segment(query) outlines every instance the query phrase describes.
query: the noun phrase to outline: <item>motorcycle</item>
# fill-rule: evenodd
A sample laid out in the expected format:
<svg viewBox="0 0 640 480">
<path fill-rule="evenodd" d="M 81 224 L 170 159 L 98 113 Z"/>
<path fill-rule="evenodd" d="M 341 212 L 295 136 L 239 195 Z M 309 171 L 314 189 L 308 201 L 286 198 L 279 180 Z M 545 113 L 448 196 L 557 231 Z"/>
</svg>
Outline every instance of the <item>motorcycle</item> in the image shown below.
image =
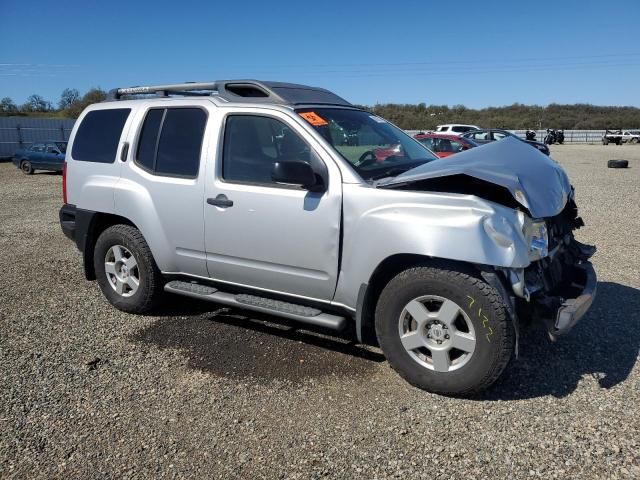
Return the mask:
<svg viewBox="0 0 640 480">
<path fill-rule="evenodd" d="M 551 145 L 556 143 L 563 144 L 565 139 L 564 130 L 547 129 L 547 134 L 544 139 L 544 144 Z"/>
</svg>

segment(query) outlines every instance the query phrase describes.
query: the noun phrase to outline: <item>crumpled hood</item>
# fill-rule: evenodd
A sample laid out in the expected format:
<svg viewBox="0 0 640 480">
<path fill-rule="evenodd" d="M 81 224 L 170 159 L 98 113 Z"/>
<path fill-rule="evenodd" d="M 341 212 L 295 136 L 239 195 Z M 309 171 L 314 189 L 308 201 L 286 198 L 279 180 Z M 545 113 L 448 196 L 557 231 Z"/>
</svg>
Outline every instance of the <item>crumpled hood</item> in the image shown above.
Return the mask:
<svg viewBox="0 0 640 480">
<path fill-rule="evenodd" d="M 560 165 L 550 158 L 524 142 L 511 138 L 505 139 L 474 148 L 444 159 L 433 161 L 410 170 L 398 176 L 380 181 L 377 186 L 382 188 L 397 185 L 404 185 L 425 179 L 457 175 L 468 175 L 507 188 L 518 202 L 528 209 L 534 218 L 551 217 L 561 212 L 571 194 L 571 187 L 568 177 Z"/>
</svg>

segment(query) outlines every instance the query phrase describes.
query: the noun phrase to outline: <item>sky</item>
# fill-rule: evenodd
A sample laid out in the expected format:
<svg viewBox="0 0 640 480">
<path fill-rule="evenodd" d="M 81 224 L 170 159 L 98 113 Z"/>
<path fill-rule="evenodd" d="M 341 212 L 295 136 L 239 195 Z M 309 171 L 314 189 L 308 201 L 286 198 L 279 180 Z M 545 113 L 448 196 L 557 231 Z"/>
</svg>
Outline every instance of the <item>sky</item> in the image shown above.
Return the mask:
<svg viewBox="0 0 640 480">
<path fill-rule="evenodd" d="M 514 104 L 585 103 L 600 105 L 640 105 L 640 0 L 618 3 L 564 0 L 527 2 L 503 1 L 378 1 L 288 0 L 260 1 L 152 1 L 0 0 L 0 97 L 9 96 L 18 104 L 35 92 L 56 104 L 64 87 L 76 88 L 82 93 L 93 87 L 108 89 L 128 86 L 239 78 L 284 81 L 326 87 L 356 104 L 395 103 L 460 104 L 473 108 Z"/>
</svg>

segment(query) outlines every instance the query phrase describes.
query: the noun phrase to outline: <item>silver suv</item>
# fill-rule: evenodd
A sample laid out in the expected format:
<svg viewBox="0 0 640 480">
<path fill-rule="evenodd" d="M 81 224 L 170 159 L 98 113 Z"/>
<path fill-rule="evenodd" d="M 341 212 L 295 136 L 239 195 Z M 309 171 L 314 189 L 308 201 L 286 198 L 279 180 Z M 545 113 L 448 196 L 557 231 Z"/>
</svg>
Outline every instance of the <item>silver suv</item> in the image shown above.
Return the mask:
<svg viewBox="0 0 640 480">
<path fill-rule="evenodd" d="M 442 394 L 467 395 L 487 387 L 499 377 L 517 348 L 519 325 L 525 321 L 541 322 L 553 337 L 568 331 L 589 307 L 595 294 L 596 276 L 588 260 L 595 248 L 576 242 L 572 231 L 581 226 L 568 177 L 556 162 L 520 141 L 507 139 L 438 160 L 427 148 L 385 120 L 356 107 L 327 90 L 293 84 L 251 81 L 223 81 L 114 89 L 107 101 L 87 107 L 74 126 L 67 153 L 63 185 L 64 205 L 59 213 L 62 229 L 82 252 L 86 279 L 95 280 L 114 307 L 133 314 L 157 311 L 165 292 L 271 314 L 318 327 L 338 330 L 351 326 L 359 341 L 378 343 L 393 368 L 414 386 Z"/>
</svg>

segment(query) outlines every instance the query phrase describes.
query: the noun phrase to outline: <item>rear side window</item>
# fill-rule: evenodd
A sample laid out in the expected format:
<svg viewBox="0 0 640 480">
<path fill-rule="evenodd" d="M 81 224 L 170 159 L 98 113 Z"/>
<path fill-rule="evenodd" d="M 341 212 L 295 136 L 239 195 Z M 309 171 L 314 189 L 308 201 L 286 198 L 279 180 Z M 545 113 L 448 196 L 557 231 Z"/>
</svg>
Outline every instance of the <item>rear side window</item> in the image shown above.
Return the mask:
<svg viewBox="0 0 640 480">
<path fill-rule="evenodd" d="M 73 145 L 72 154 L 74 160 L 103 163 L 114 163 L 122 130 L 131 110 L 123 108 L 120 109 L 113 109 L 97 110 L 89 112 L 84 118 L 77 131 Z"/>
<path fill-rule="evenodd" d="M 141 132 L 136 155 L 136 163 L 152 173 L 160 175 L 195 178 L 198 173 L 202 143 L 206 124 L 207 116 L 203 110 L 198 108 L 168 108 L 166 109 L 151 109 L 147 114 Z"/>
</svg>

